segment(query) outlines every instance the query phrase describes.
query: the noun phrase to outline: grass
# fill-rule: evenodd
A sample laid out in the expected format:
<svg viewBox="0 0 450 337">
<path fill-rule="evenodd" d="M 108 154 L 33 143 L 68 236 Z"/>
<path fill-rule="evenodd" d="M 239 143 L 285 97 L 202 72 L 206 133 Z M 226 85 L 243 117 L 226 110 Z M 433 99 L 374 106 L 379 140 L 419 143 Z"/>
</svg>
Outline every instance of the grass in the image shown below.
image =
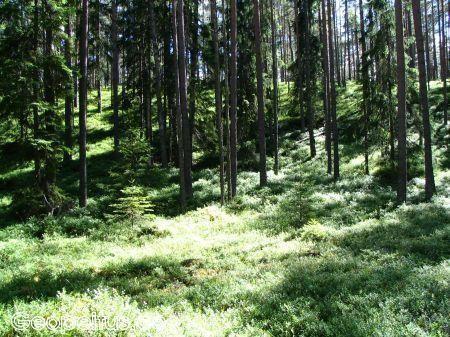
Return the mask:
<svg viewBox="0 0 450 337">
<path fill-rule="evenodd" d="M 194 173 L 195 200 L 186 214 L 179 213 L 176 169 L 162 170 L 158 167 L 138 173 L 135 183 L 147 187 L 155 206 L 155 219 L 134 225 L 106 220 L 103 215 L 114 198 L 107 186 L 116 182 L 107 172 L 119 168 L 111 155 L 112 144 L 107 123 L 111 110 L 105 109 L 101 116 L 90 111 L 90 143 L 89 150 L 90 204 L 87 210 L 75 210 L 57 218 L 32 219 L 22 223 L 9 223 L 0 232 L 0 336 L 51 336 L 219 336 L 448 336 L 450 231 L 450 171 L 437 165 L 436 179 L 438 194 L 430 204 L 420 203 L 423 191 L 423 179 L 419 177 L 409 182 L 410 199 L 415 202 L 399 207 L 395 207 L 395 191 L 378 178 L 361 174 L 362 160 L 350 145 L 342 145 L 342 179 L 336 182 L 327 176 L 323 150 L 323 137 L 318 137 L 318 158 L 305 161 L 309 152 L 303 135 L 286 133 L 281 140 L 281 172 L 276 176 L 269 171 L 269 184 L 263 188 L 258 187 L 258 173 L 249 171 L 240 172 L 238 179 L 239 196 L 224 208 L 218 204 L 219 190 L 216 168 L 206 168 Z M 80 328 L 53 331 L 28 328 L 22 332 L 13 329 L 11 318 L 19 313 L 31 317 L 86 319 L 93 316 L 127 320 L 133 328 L 124 331 L 101 329 L 95 333 Z M 1 208 L 5 215 L 11 201 L 6 186 L 23 187 L 32 171 L 26 167 L 1 174 Z M 77 193 L 75 164 L 61 172 L 59 180 L 67 193 Z M 105 91 L 105 105 L 109 101 Z"/>
</svg>

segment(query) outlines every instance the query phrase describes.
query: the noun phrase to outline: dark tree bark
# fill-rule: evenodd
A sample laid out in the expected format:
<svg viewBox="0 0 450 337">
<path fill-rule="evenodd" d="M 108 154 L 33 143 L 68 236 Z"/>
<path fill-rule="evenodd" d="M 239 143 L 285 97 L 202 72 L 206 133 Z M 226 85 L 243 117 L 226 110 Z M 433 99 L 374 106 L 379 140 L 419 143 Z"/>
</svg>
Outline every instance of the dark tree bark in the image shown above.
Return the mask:
<svg viewBox="0 0 450 337">
<path fill-rule="evenodd" d="M 161 72 L 159 52 L 159 47 L 157 39 L 155 16 L 154 5 L 154 0 L 150 0 L 149 7 L 150 14 L 150 18 L 152 41 L 152 45 L 154 60 L 154 73 L 156 97 L 159 132 L 160 143 L 161 159 L 162 167 L 167 167 L 168 163 L 167 151 L 166 128 L 166 117 L 162 102 L 162 97 Z"/>
<path fill-rule="evenodd" d="M 192 166 L 192 155 L 193 137 L 195 129 L 196 101 L 197 84 L 198 80 L 197 77 L 199 58 L 199 37 L 198 39 L 199 31 L 198 27 L 199 25 L 199 0 L 192 0 L 192 8 L 193 6 L 192 15 L 192 36 L 190 72 L 189 79 L 189 121 L 190 125 L 189 160 L 191 161 L 190 166 Z"/>
<path fill-rule="evenodd" d="M 350 23 L 349 25 L 348 5 L 348 0 L 345 0 L 345 21 L 344 26 L 345 24 L 346 42 L 347 53 L 348 71 L 348 77 L 350 81 L 352 79 L 351 62 L 351 54 L 350 50 L 351 46 L 350 35 L 349 31 Z"/>
<path fill-rule="evenodd" d="M 423 0 L 424 4 L 424 26 L 425 34 L 424 38 L 425 48 L 426 73 L 426 78 L 429 89 L 429 82 L 431 78 L 431 72 L 432 72 L 430 55 L 429 46 L 429 34 L 428 15 L 428 11 L 427 0 Z M 413 14 L 413 19 L 414 17 L 414 12 Z"/>
<path fill-rule="evenodd" d="M 45 110 L 44 117 L 46 136 L 47 140 L 55 140 L 56 135 L 55 114 L 55 106 L 56 100 L 54 88 L 54 74 L 49 62 L 46 62 L 43 72 L 44 101 L 49 104 Z M 55 151 L 46 151 L 45 158 L 43 179 L 42 181 L 44 194 L 47 199 L 47 203 L 51 203 L 51 194 L 52 186 L 55 182 L 57 165 Z M 53 53 L 53 38 L 54 34 L 52 24 L 47 24 L 45 31 L 45 37 L 43 49 L 44 57 L 50 59 Z M 53 13 L 52 8 L 46 0 L 42 2 L 47 20 L 51 20 Z"/>
<path fill-rule="evenodd" d="M 178 64 L 179 82 L 180 102 L 180 106 L 182 121 L 184 160 L 185 189 L 187 198 L 192 197 L 192 177 L 191 173 L 192 153 L 190 142 L 191 137 L 190 130 L 190 124 L 188 112 L 187 90 L 186 67 L 185 32 L 184 17 L 184 0 L 178 0 L 177 7 L 177 30 L 178 52 Z"/>
<path fill-rule="evenodd" d="M 305 38 L 304 36 L 305 50 L 305 85 L 306 89 L 305 94 L 305 99 L 307 111 L 308 128 L 309 138 L 310 154 L 311 158 L 316 157 L 316 151 L 314 133 L 315 124 L 315 120 L 314 109 L 312 100 L 313 100 L 312 82 L 313 82 L 311 71 L 311 67 L 309 65 L 313 63 L 311 56 L 311 37 L 310 16 L 310 12 L 309 1 L 303 1 L 303 9 L 305 17 L 304 20 L 304 30 Z"/>
<path fill-rule="evenodd" d="M 87 102 L 87 87 L 88 75 L 87 71 L 88 53 L 88 0 L 82 0 L 82 14 L 80 20 L 80 44 L 79 48 L 80 62 L 79 101 L 79 143 L 80 161 L 79 202 L 80 207 L 85 207 L 87 204 L 87 176 L 86 153 L 86 124 Z"/>
<path fill-rule="evenodd" d="M 211 18 L 213 34 L 214 54 L 214 71 L 215 93 L 215 104 L 217 124 L 218 137 L 219 153 L 219 169 L 220 185 L 221 201 L 221 205 L 223 205 L 225 200 L 224 173 L 224 154 L 223 133 L 222 110 L 222 99 L 220 77 L 220 57 L 219 53 L 218 32 L 217 13 L 216 0 L 211 0 Z"/>
<path fill-rule="evenodd" d="M 102 113 L 102 86 L 101 65 L 101 61 L 100 57 L 101 51 L 101 7 L 100 0 L 97 0 L 97 7 L 96 30 L 96 70 L 97 74 L 96 78 L 97 96 L 97 107 L 98 113 Z"/>
<path fill-rule="evenodd" d="M 366 176 L 369 174 L 369 154 L 368 143 L 369 121 L 369 117 L 371 114 L 370 104 L 368 102 L 370 94 L 369 90 L 369 66 L 367 57 L 366 34 L 364 23 L 363 0 L 359 0 L 360 20 L 361 41 L 362 57 L 362 70 L 363 92 L 363 102 L 364 124 L 364 153 L 365 163 L 364 167 Z"/>
<path fill-rule="evenodd" d="M 119 152 L 119 112 L 119 95 L 118 91 L 119 79 L 119 51 L 118 44 L 117 9 L 117 0 L 112 0 L 111 26 L 112 42 L 112 92 L 114 123 L 114 149 L 115 153 Z"/>
<path fill-rule="evenodd" d="M 180 101 L 180 93 L 178 59 L 178 40 L 177 27 L 178 23 L 177 16 L 177 9 L 178 7 L 177 0 L 172 0 L 172 17 L 173 39 L 173 53 L 175 77 L 175 82 L 176 100 L 175 104 L 176 112 L 177 136 L 178 140 L 178 153 L 179 167 L 180 189 L 180 198 L 181 208 L 183 212 L 186 208 L 186 199 L 185 172 L 184 147 L 183 126 L 182 115 Z"/>
<path fill-rule="evenodd" d="M 270 9 L 271 31 L 271 39 L 272 61 L 272 72 L 273 92 L 272 105 L 273 103 L 274 135 L 274 173 L 278 175 L 279 167 L 279 144 L 278 113 L 278 62 L 277 58 L 276 37 L 276 28 L 274 14 L 274 5 L 273 0 L 270 0 Z"/>
<path fill-rule="evenodd" d="M 324 93 L 323 102 L 325 125 L 325 147 L 327 155 L 327 173 L 331 175 L 332 173 L 332 161 L 331 138 L 331 131 L 330 108 L 330 81 L 329 77 L 330 73 L 329 65 L 328 42 L 327 24 L 326 11 L 326 7 L 325 0 L 321 0 L 321 9 L 322 13 L 321 20 L 322 44 L 322 65 L 324 76 L 323 87 Z"/>
<path fill-rule="evenodd" d="M 437 51 L 436 45 L 435 30 L 435 11 L 434 0 L 432 0 L 431 3 L 432 14 L 431 15 L 431 24 L 432 30 L 431 28 L 432 38 L 432 46 L 433 62 L 432 75 L 432 79 L 436 80 L 438 72 Z"/>
<path fill-rule="evenodd" d="M 260 186 L 264 186 L 267 182 L 266 159 L 265 125 L 264 99 L 263 76 L 263 64 L 261 52 L 261 35 L 259 1 L 257 0 L 253 0 L 253 18 L 255 41 L 256 66 L 257 88 L 258 121 L 258 133 L 259 155 Z"/>
<path fill-rule="evenodd" d="M 224 61 L 224 84 L 223 88 L 224 96 L 224 104 L 225 126 L 225 136 L 227 149 L 226 154 L 227 161 L 226 166 L 226 174 L 227 196 L 227 201 L 231 200 L 232 196 L 231 171 L 231 149 L 230 126 L 230 108 L 229 104 L 230 100 L 229 89 L 229 51 L 228 44 L 227 23 L 226 16 L 227 10 L 225 0 L 222 0 L 222 9 L 223 13 L 222 28 L 223 39 Z"/>
<path fill-rule="evenodd" d="M 419 75 L 419 84 L 420 106 L 422 115 L 425 159 L 425 192 L 427 201 L 431 199 L 435 191 L 435 185 L 433 169 L 432 156 L 431 131 L 429 112 L 426 71 L 425 62 L 424 41 L 421 18 L 420 4 L 420 0 L 412 0 L 413 15 L 417 49 L 417 55 Z"/>
<path fill-rule="evenodd" d="M 72 107 L 73 103 L 72 87 L 69 83 L 66 87 L 65 106 L 65 112 L 64 116 L 65 126 L 65 147 L 70 150 L 71 150 L 73 146 L 72 133 L 73 127 L 72 123 L 73 115 L 72 117 L 73 111 Z M 72 69 L 72 50 L 71 46 L 72 42 L 71 40 L 72 36 L 72 27 L 71 16 L 69 15 L 67 19 L 67 23 L 65 27 L 66 38 L 65 42 L 64 51 L 65 55 L 66 65 L 69 69 Z M 64 151 L 64 161 L 67 162 L 71 161 L 72 157 L 70 151 Z"/>
<path fill-rule="evenodd" d="M 448 63 L 446 43 L 445 24 L 445 11 L 444 4 L 443 0 L 440 0 L 440 11 L 439 8 L 439 0 L 438 0 L 438 11 L 440 18 L 439 30 L 440 32 L 440 38 L 441 44 L 440 42 L 441 75 L 441 79 L 443 83 L 443 90 L 444 102 L 443 106 L 444 112 L 444 125 L 448 125 L 448 108 L 447 85 L 447 67 Z"/>
<path fill-rule="evenodd" d="M 234 197 L 237 192 L 237 9 L 236 0 L 230 0 L 230 24 L 231 32 L 230 36 L 231 40 L 230 51 L 231 56 L 230 63 L 230 135 L 230 151 L 231 173 L 231 196 Z"/>
<path fill-rule="evenodd" d="M 402 203 L 406 202 L 407 172 L 406 149 L 406 87 L 404 46 L 403 23 L 403 17 L 402 0 L 395 0 L 395 15 L 396 37 L 397 63 L 397 98 L 398 102 L 397 115 L 397 121 L 398 125 L 397 129 L 398 151 L 398 175 L 397 198 L 398 203 Z"/>
<path fill-rule="evenodd" d="M 330 72 L 330 109 L 331 123 L 333 146 L 333 158 L 334 178 L 335 180 L 339 179 L 340 175 L 339 150 L 339 138 L 337 124 L 336 101 L 336 87 L 334 57 L 334 38 L 333 30 L 332 9 L 331 0 L 328 0 L 327 12 L 328 22 L 328 45 L 330 65 L 329 64 Z"/>
</svg>

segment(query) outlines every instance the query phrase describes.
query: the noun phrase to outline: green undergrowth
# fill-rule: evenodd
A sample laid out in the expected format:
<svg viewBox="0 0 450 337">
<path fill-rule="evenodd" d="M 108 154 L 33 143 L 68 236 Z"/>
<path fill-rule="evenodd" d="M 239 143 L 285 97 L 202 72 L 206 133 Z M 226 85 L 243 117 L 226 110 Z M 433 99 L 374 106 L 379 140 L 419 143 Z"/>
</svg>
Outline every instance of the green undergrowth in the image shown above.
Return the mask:
<svg viewBox="0 0 450 337">
<path fill-rule="evenodd" d="M 220 193 L 217 168 L 207 168 L 194 172 L 194 200 L 183 215 L 178 208 L 177 169 L 146 168 L 138 163 L 134 173 L 114 174 L 119 164 L 111 156 L 112 144 L 108 131 L 102 137 L 99 130 L 110 130 L 104 124 L 110 111 L 106 108 L 101 116 L 91 115 L 99 138 L 90 145 L 90 158 L 105 158 L 104 162 L 96 166 L 91 161 L 89 205 L 85 210 L 75 209 L 55 217 L 35 217 L 23 222 L 12 222 L 0 229 L 0 336 L 7 336 L 229 336 L 362 336 L 448 336 L 450 231 L 450 172 L 442 166 L 436 166 L 437 195 L 431 203 L 423 203 L 423 180 L 420 175 L 409 182 L 409 203 L 400 207 L 395 204 L 395 189 L 379 176 L 362 174 L 363 159 L 357 149 L 342 144 L 342 178 L 335 182 L 326 172 L 323 136 L 318 136 L 318 157 L 309 160 L 306 136 L 286 131 L 281 138 L 281 169 L 278 175 L 269 170 L 267 187 L 258 187 L 259 173 L 241 171 L 238 178 L 238 196 L 223 207 L 218 202 Z M 12 317 L 72 318 L 79 322 L 94 315 L 112 320 L 122 319 L 128 323 L 126 329 L 88 331 L 79 326 L 67 330 L 27 329 L 20 331 L 12 325 Z M 152 216 L 131 223 L 125 219 L 110 217 L 126 184 L 138 187 L 151 201 Z M 25 184 L 28 172 L 26 168 L 1 174 L 1 184 Z M 66 168 L 60 178 L 67 194 L 76 191 L 75 173 Z M 6 209 L 11 202 L 7 189 L 2 189 L 0 205 Z M 379 162 L 371 156 L 371 167 L 375 171 Z"/>
</svg>

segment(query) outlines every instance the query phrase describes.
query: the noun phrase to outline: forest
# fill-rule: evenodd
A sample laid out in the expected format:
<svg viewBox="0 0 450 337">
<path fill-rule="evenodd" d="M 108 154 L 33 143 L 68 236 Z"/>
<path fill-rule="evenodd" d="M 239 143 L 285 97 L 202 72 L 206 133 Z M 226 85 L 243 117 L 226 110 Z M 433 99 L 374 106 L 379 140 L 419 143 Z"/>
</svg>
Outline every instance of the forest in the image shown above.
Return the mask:
<svg viewBox="0 0 450 337">
<path fill-rule="evenodd" d="M 442 337 L 450 335 L 450 143 L 448 71 L 450 61 L 450 1 L 435 0 L 0 0 L 0 337 L 21 336 L 303 337 L 431 336 Z"/>
</svg>

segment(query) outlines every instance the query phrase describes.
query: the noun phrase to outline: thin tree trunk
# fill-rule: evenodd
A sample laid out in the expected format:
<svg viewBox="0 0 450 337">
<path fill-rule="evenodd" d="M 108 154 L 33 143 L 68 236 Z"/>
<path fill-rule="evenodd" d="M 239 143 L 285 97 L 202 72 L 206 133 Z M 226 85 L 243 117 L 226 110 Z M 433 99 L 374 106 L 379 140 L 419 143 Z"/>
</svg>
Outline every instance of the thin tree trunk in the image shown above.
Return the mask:
<svg viewBox="0 0 450 337">
<path fill-rule="evenodd" d="M 274 148 L 275 146 L 274 155 L 274 172 L 277 176 L 279 169 L 279 150 L 278 117 L 278 64 L 277 60 L 276 39 L 276 28 L 274 14 L 274 5 L 273 0 L 270 0 L 271 37 L 272 59 L 272 71 L 273 93 L 273 107 L 274 129 Z"/>
<path fill-rule="evenodd" d="M 67 162 L 71 161 L 72 157 L 70 150 L 71 150 L 73 146 L 72 135 L 72 121 L 73 115 L 72 106 L 73 102 L 72 87 L 69 83 L 66 87 L 65 106 L 65 120 L 65 145 L 68 150 L 64 151 L 64 161 Z M 65 53 L 66 65 L 68 69 L 72 69 L 72 47 L 71 49 L 72 27 L 71 17 L 72 16 L 68 15 L 67 22 L 65 29 L 66 37 L 64 49 Z"/>
<path fill-rule="evenodd" d="M 55 101 L 56 101 L 54 89 L 54 80 L 53 71 L 50 66 L 50 62 L 47 62 L 43 70 L 44 101 L 49 104 L 45 111 L 45 128 L 47 140 L 54 140 L 56 135 L 55 120 Z M 43 181 L 43 190 L 48 202 L 51 202 L 51 189 L 55 182 L 57 165 L 56 160 L 56 154 L 52 151 L 46 151 L 45 157 Z M 45 28 L 44 55 L 49 61 L 53 53 L 53 27 L 49 25 Z M 48 3 L 48 1 L 43 1 L 43 5 L 47 20 L 51 20 L 53 14 L 51 6 Z"/>
<path fill-rule="evenodd" d="M 40 31 L 39 26 L 39 4 L 38 0 L 34 0 L 34 50 L 37 54 L 39 47 L 39 35 Z M 39 186 L 41 183 L 41 157 L 39 152 L 36 148 L 34 151 L 34 172 L 36 181 Z M 39 115 L 39 110 L 35 104 L 33 107 L 33 136 L 35 140 L 39 138 L 39 130 L 40 126 Z M 33 98 L 35 102 L 39 100 L 39 92 L 40 74 L 39 69 L 35 69 L 34 75 Z"/>
<path fill-rule="evenodd" d="M 199 46 L 198 37 L 199 33 L 198 29 L 199 13 L 199 0 L 192 0 L 193 11 L 192 16 L 192 39 L 190 72 L 189 81 L 189 115 L 190 137 L 188 153 L 189 158 L 190 162 L 190 168 L 192 165 L 193 137 L 195 129 L 196 104 L 196 100 L 197 84 L 198 80 L 197 76 L 199 59 Z"/>
<path fill-rule="evenodd" d="M 365 170 L 365 174 L 368 175 L 369 173 L 368 133 L 369 131 L 369 116 L 371 115 L 370 106 L 368 103 L 370 93 L 369 92 L 369 67 L 367 57 L 366 37 L 366 33 L 364 25 L 364 20 L 363 1 L 359 0 L 360 20 L 361 41 L 362 57 L 362 70 L 363 92 L 363 101 L 364 123 L 364 152 L 365 164 L 364 166 Z"/>
<path fill-rule="evenodd" d="M 149 4 L 150 18 L 151 30 L 152 42 L 152 46 L 154 61 L 154 72 L 156 96 L 157 110 L 159 133 L 160 142 L 161 160 L 162 167 L 167 167 L 168 163 L 167 152 L 166 129 L 166 118 L 162 103 L 162 99 L 161 70 L 160 63 L 159 48 L 157 38 L 154 5 L 154 0 L 150 0 Z"/>
<path fill-rule="evenodd" d="M 180 198 L 181 208 L 183 212 L 186 208 L 186 202 L 185 171 L 184 167 L 185 163 L 184 159 L 183 128 L 182 114 L 181 110 L 180 99 L 179 72 L 178 63 L 178 40 L 177 27 L 178 23 L 177 16 L 177 0 L 173 0 L 172 3 L 172 14 L 173 42 L 173 56 L 174 60 L 175 80 L 176 102 L 175 106 L 177 111 L 176 115 L 177 125 L 178 149 L 179 168 L 180 186 Z"/>
<path fill-rule="evenodd" d="M 118 88 L 119 82 L 119 59 L 118 38 L 117 15 L 117 0 L 112 0 L 111 30 L 112 38 L 112 89 L 113 103 L 114 125 L 114 149 L 115 153 L 119 152 L 119 100 Z M 121 89 L 124 90 L 124 88 Z"/>
<path fill-rule="evenodd" d="M 327 16 L 328 18 L 328 45 L 330 65 L 329 67 L 330 69 L 330 109 L 331 123 L 333 146 L 333 156 L 334 178 L 335 180 L 339 179 L 340 175 L 339 154 L 339 138 L 337 124 L 336 101 L 335 68 L 334 61 L 333 24 L 331 13 L 332 13 L 332 7 L 331 0 L 328 0 Z"/>
<path fill-rule="evenodd" d="M 184 14 L 184 0 L 178 0 L 177 6 L 178 10 L 177 17 L 177 30 L 178 52 L 179 92 L 180 90 L 180 106 L 182 118 L 183 129 L 184 168 L 186 197 L 189 198 L 192 196 L 192 192 L 191 159 L 192 155 L 190 141 L 191 137 L 190 130 L 188 110 L 187 91 L 186 64 L 185 37 Z"/>
<path fill-rule="evenodd" d="M 395 0 L 395 16 L 396 32 L 397 66 L 397 97 L 398 103 L 397 118 L 398 126 L 397 130 L 398 146 L 398 175 L 397 198 L 398 203 L 402 203 L 406 202 L 407 176 L 406 145 L 406 85 L 404 47 L 403 22 L 403 17 L 402 0 Z"/>
<path fill-rule="evenodd" d="M 257 88 L 258 121 L 258 133 L 259 155 L 260 186 L 264 186 L 267 182 L 266 159 L 265 125 L 264 106 L 263 70 L 263 64 L 261 52 L 261 40 L 260 21 L 259 0 L 253 0 L 253 18 L 255 41 L 256 66 Z"/>
<path fill-rule="evenodd" d="M 231 56 L 230 69 L 230 134 L 231 180 L 231 196 L 234 197 L 237 192 L 237 7 L 236 0 L 230 0 L 230 10 L 231 18 L 230 16 L 231 34 L 231 48 L 230 52 Z"/>
<path fill-rule="evenodd" d="M 431 0 L 432 15 L 431 16 L 431 23 L 432 31 L 431 29 L 432 35 L 432 44 L 433 48 L 432 50 L 433 58 L 433 62 L 432 79 L 436 80 L 438 72 L 437 51 L 436 47 L 435 30 L 435 13 L 434 0 Z"/>
<path fill-rule="evenodd" d="M 97 14 L 96 41 L 96 63 L 97 77 L 96 81 L 97 91 L 97 107 L 98 113 L 102 113 L 102 96 L 101 63 L 100 55 L 101 51 L 101 15 L 100 10 L 101 12 L 101 7 L 100 0 L 97 0 Z"/>
<path fill-rule="evenodd" d="M 307 65 L 312 64 L 311 54 L 311 50 L 310 41 L 311 37 L 310 20 L 310 10 L 308 1 L 303 1 L 305 20 L 304 18 L 305 36 L 304 40 L 305 44 L 305 54 L 306 58 L 305 75 L 305 81 L 306 93 L 305 98 L 307 106 L 308 134 L 309 133 L 310 156 L 312 158 L 316 156 L 316 151 L 314 134 L 315 122 L 314 110 L 312 101 L 313 99 L 311 67 Z"/>
<path fill-rule="evenodd" d="M 322 14 L 321 18 L 322 44 L 322 65 L 324 76 L 324 89 L 323 87 L 324 93 L 323 102 L 325 125 L 325 147 L 327 155 L 327 172 L 330 176 L 332 173 L 332 161 L 331 138 L 330 103 L 330 81 L 329 77 L 330 73 L 329 65 L 328 42 L 327 24 L 326 11 L 326 7 L 325 0 L 321 0 L 321 8 Z"/>
<path fill-rule="evenodd" d="M 220 189 L 221 199 L 221 205 L 223 205 L 225 200 L 224 173 L 224 166 L 223 133 L 222 110 L 222 99 L 220 77 L 220 57 L 219 53 L 218 32 L 217 13 L 216 0 L 211 0 L 211 19 L 213 32 L 214 56 L 214 71 L 215 93 L 215 104 L 217 123 L 218 136 L 219 154 L 220 163 L 219 164 Z"/>
<path fill-rule="evenodd" d="M 440 51 L 441 57 L 441 79 L 443 83 L 443 90 L 444 102 L 443 106 L 444 112 L 444 125 L 448 125 L 448 108 L 447 85 L 447 65 L 448 61 L 447 56 L 446 40 L 445 27 L 445 11 L 444 4 L 443 0 L 440 0 L 441 11 L 439 11 L 439 0 L 438 0 L 438 11 L 440 18 L 440 23 L 439 27 L 441 44 L 440 48 L 441 52 Z"/>
<path fill-rule="evenodd" d="M 86 153 L 86 124 L 87 102 L 87 87 L 88 75 L 87 71 L 88 53 L 88 0 L 82 0 L 82 13 L 80 23 L 80 49 L 79 53 L 80 57 L 79 105 L 79 144 L 80 160 L 79 203 L 80 207 L 85 207 L 87 204 L 87 176 Z"/>
<path fill-rule="evenodd" d="M 425 157 L 425 192 L 427 201 L 431 199 L 435 191 L 435 186 L 433 169 L 432 156 L 431 131 L 428 100 L 427 84 L 424 49 L 424 39 L 422 31 L 422 27 L 420 7 L 420 0 L 412 0 L 413 15 L 417 49 L 417 53 L 419 76 L 419 83 L 420 105 L 422 114 Z"/>
<path fill-rule="evenodd" d="M 229 92 L 229 60 L 228 56 L 229 52 L 228 47 L 228 38 L 226 21 L 226 15 L 227 9 L 225 4 L 225 0 L 222 0 L 222 29 L 223 39 L 224 61 L 224 100 L 225 130 L 225 134 L 227 149 L 226 155 L 227 159 L 226 170 L 227 197 L 228 202 L 232 198 L 231 167 L 231 149 L 230 126 L 230 112 L 229 101 L 230 97 Z"/>
<path fill-rule="evenodd" d="M 431 66 L 431 62 L 429 48 L 429 37 L 428 16 L 428 11 L 427 0 L 423 0 L 424 2 L 424 20 L 425 36 L 424 40 L 425 44 L 425 50 L 426 70 L 426 79 L 428 87 L 429 89 L 429 83 L 431 76 L 432 71 Z M 413 15 L 414 17 L 414 12 Z"/>
</svg>

